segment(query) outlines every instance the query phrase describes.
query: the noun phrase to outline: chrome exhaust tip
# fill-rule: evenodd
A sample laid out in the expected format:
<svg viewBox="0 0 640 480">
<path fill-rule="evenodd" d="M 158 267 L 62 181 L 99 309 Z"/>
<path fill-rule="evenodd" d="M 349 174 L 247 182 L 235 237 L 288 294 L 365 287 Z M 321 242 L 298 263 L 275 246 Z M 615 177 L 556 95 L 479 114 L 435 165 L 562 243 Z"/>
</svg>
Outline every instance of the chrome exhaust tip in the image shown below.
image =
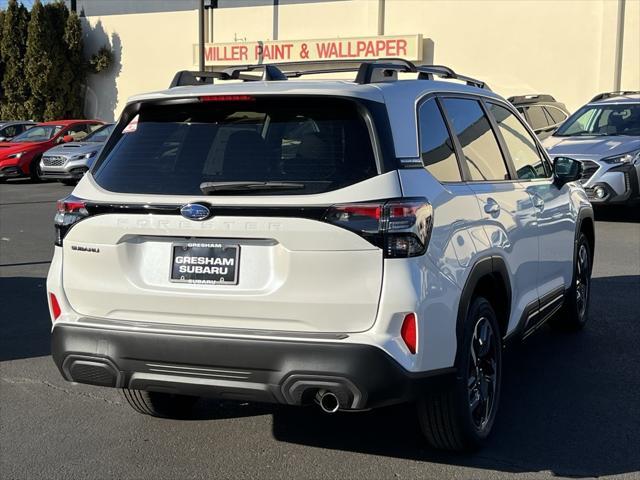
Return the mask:
<svg viewBox="0 0 640 480">
<path fill-rule="evenodd" d="M 339 410 L 340 406 L 338 398 L 335 394 L 330 391 L 324 390 L 319 390 L 316 396 L 316 401 L 320 406 L 322 410 L 326 413 L 334 413 Z"/>
</svg>

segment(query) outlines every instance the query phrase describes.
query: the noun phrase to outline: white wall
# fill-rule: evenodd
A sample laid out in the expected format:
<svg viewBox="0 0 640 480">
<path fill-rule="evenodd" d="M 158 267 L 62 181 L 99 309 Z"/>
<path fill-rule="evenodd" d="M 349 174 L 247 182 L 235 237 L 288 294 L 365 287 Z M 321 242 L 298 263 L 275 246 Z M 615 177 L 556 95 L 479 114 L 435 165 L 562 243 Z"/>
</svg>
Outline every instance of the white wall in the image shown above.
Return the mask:
<svg viewBox="0 0 640 480">
<path fill-rule="evenodd" d="M 449 65 L 457 71 L 485 80 L 496 91 L 505 96 L 530 93 L 550 93 L 574 110 L 598 92 L 613 90 L 618 0 L 386 0 L 384 30 L 387 35 L 423 33 L 425 61 Z M 89 81 L 95 100 L 89 95 L 88 107 L 94 109 L 97 116 L 108 120 L 119 114 L 128 96 L 140 92 L 166 88 L 177 69 L 195 69 L 193 49 L 198 39 L 198 12 L 194 9 L 185 11 L 93 16 L 88 16 L 85 23 L 95 29 L 87 34 L 87 46 L 94 49 L 106 40 L 115 41 L 121 66 L 105 76 L 96 76 Z M 287 40 L 377 35 L 379 0 L 346 0 L 309 3 L 289 3 L 282 1 L 276 12 L 272 6 L 221 8 L 213 11 L 207 26 L 207 37 L 214 42 L 228 42 L 248 40 Z M 622 89 L 640 90 L 640 0 L 626 0 L 626 15 L 622 81 Z"/>
</svg>

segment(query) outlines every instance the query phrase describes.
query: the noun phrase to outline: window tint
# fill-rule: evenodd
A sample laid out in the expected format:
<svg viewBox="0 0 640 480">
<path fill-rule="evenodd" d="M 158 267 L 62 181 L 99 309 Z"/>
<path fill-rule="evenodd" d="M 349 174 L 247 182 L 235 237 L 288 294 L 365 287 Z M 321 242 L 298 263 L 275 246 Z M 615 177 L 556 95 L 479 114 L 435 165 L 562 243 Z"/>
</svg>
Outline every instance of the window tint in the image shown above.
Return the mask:
<svg viewBox="0 0 640 480">
<path fill-rule="evenodd" d="M 421 155 L 423 163 L 428 171 L 439 181 L 461 181 L 461 177 L 452 141 L 450 137 L 441 113 L 439 108 L 435 99 L 430 99 L 421 105 L 419 112 Z"/>
<path fill-rule="evenodd" d="M 214 194 L 259 195 L 288 195 L 317 193 L 341 188 L 374 176 L 378 173 L 368 129 L 354 103 L 345 100 L 293 97 L 274 97 L 234 101 L 214 102 L 180 105 L 143 105 L 135 127 L 133 123 L 121 133 L 122 125 L 112 133 L 118 140 L 116 145 L 96 167 L 94 178 L 104 189 L 119 192 L 184 195 L 202 195 L 200 185 L 204 182 L 290 182 L 303 185 L 300 189 L 245 190 L 232 192 L 220 190 Z"/>
<path fill-rule="evenodd" d="M 545 107 L 545 109 L 551 117 L 553 120 L 554 124 L 557 124 L 563 122 L 567 117 L 567 116 L 563 111 L 558 108 L 552 107 Z"/>
<path fill-rule="evenodd" d="M 15 125 L 11 125 L 13 126 L 8 126 L 3 129 L 0 129 L 0 136 L 11 138 L 19 134 L 20 130 L 19 126 Z"/>
<path fill-rule="evenodd" d="M 59 133 L 62 128 L 61 126 L 36 126 L 31 128 L 14 138 L 12 141 L 17 142 L 35 142 L 46 141 L 50 139 Z"/>
<path fill-rule="evenodd" d="M 494 133 L 487 118 L 478 101 L 466 99 L 455 99 L 451 98 L 443 101 L 445 109 L 453 125 L 453 129 L 462 146 L 466 162 L 470 172 L 471 180 L 479 181 L 488 180 L 504 180 L 510 178 Z"/>
<path fill-rule="evenodd" d="M 511 156 L 512 161 L 515 167 L 518 179 L 546 178 L 547 174 L 544 164 L 540 156 L 533 138 L 519 120 L 507 109 L 501 106 L 489 102 L 489 109 L 499 126 L 499 128 Z"/>
<path fill-rule="evenodd" d="M 547 127 L 549 124 L 542 108 L 537 106 L 527 107 L 527 113 L 530 125 L 535 130 Z"/>
</svg>

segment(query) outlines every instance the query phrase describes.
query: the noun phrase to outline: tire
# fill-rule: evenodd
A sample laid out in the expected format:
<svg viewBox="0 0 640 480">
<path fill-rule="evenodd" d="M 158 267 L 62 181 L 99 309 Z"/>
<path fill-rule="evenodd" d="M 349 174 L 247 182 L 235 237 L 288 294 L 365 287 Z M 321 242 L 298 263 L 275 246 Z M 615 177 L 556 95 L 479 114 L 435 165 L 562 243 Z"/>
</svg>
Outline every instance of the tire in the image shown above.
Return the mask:
<svg viewBox="0 0 640 480">
<path fill-rule="evenodd" d="M 42 180 L 41 175 L 41 171 L 39 163 L 40 163 L 40 157 L 37 157 L 33 159 L 32 160 L 29 167 L 29 175 L 32 182 L 41 182 Z"/>
<path fill-rule="evenodd" d="M 492 431 L 499 403 L 502 368 L 502 345 L 501 336 L 494 310 L 489 302 L 483 297 L 475 297 L 469 308 L 463 329 L 462 341 L 459 347 L 459 355 L 455 385 L 446 391 L 438 393 L 429 393 L 419 400 L 417 404 L 419 422 L 423 433 L 431 446 L 438 449 L 454 451 L 473 451 L 481 447 Z M 485 349 L 480 339 L 484 339 Z M 473 362 L 476 357 L 480 362 Z"/>
<path fill-rule="evenodd" d="M 588 311 L 591 289 L 592 254 L 590 245 L 585 234 L 581 232 L 578 239 L 574 261 L 572 280 L 571 286 L 567 291 L 564 304 L 558 315 L 549 321 L 550 326 L 556 330 L 565 331 L 579 331 L 586 325 L 588 318 Z"/>
<path fill-rule="evenodd" d="M 156 417 L 182 419 L 190 417 L 194 406 L 198 399 L 198 397 L 130 389 L 124 387 L 121 391 L 125 399 L 133 409 L 139 413 Z"/>
</svg>

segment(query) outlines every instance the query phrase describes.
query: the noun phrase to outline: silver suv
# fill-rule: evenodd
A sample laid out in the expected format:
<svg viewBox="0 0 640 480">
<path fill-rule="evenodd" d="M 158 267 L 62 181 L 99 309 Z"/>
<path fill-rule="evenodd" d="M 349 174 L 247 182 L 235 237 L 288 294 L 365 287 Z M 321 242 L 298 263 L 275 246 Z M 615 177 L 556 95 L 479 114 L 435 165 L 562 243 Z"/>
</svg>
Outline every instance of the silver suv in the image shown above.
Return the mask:
<svg viewBox="0 0 640 480">
<path fill-rule="evenodd" d="M 597 96 L 567 119 L 563 124 L 552 136 L 545 139 L 543 144 L 553 160 L 562 157 L 579 160 L 583 165 L 582 183 L 592 204 L 632 204 L 640 201 L 639 179 L 640 175 L 640 92 L 609 92 Z"/>
<path fill-rule="evenodd" d="M 53 148 L 44 153 L 40 162 L 41 173 L 40 178 L 45 179 L 54 179 L 69 184 L 73 184 L 77 182 L 91 166 L 109 137 L 113 129 L 114 124 L 107 124 L 100 127 L 92 133 L 81 140 L 60 145 Z"/>
</svg>

